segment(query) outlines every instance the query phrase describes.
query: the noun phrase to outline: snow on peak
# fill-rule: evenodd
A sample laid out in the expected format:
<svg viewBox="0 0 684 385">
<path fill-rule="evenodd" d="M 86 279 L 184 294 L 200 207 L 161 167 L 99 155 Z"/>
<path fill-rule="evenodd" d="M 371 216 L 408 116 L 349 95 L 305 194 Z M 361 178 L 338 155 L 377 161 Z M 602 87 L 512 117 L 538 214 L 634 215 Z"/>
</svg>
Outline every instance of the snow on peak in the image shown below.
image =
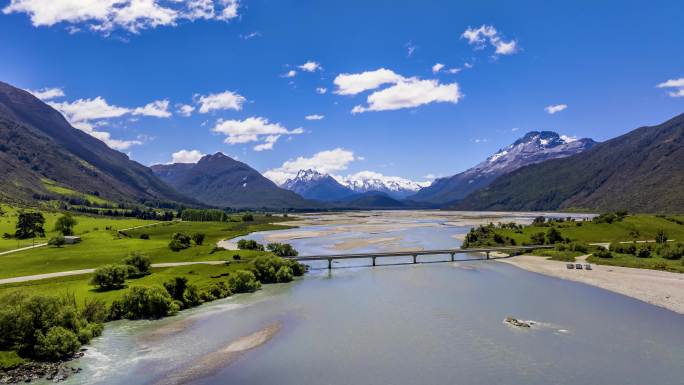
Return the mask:
<svg viewBox="0 0 684 385">
<path fill-rule="evenodd" d="M 397 176 L 388 176 L 372 171 L 362 171 L 355 174 L 352 174 L 345 177 L 339 176 L 335 176 L 339 183 L 357 192 L 379 191 L 386 192 L 415 192 L 431 182 L 417 182 Z"/>
</svg>

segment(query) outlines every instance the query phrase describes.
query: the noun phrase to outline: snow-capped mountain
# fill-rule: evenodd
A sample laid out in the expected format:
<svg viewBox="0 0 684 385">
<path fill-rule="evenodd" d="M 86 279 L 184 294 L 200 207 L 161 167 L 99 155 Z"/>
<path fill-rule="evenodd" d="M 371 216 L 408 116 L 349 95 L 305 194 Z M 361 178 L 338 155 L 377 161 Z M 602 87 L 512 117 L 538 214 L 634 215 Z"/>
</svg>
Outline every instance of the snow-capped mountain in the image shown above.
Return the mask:
<svg viewBox="0 0 684 385">
<path fill-rule="evenodd" d="M 410 197 L 411 200 L 442 204 L 460 200 L 472 192 L 486 186 L 499 176 L 506 174 L 528 165 L 542 162 L 547 160 L 567 157 L 585 151 L 597 143 L 589 138 L 579 139 L 548 131 L 532 131 L 508 146 L 500 150 L 472 168 L 450 177 L 435 180 L 431 186 L 423 189 L 416 194 Z"/>
<path fill-rule="evenodd" d="M 374 192 L 381 192 L 386 194 L 395 199 L 402 199 L 415 193 L 423 187 L 430 184 L 427 182 L 417 182 L 395 176 L 386 176 L 377 172 L 367 171 L 364 171 L 344 177 L 336 177 L 341 184 L 358 193 Z"/>
<path fill-rule="evenodd" d="M 326 201 L 335 201 L 343 199 L 355 194 L 352 190 L 342 185 L 335 179 L 328 174 L 324 174 L 312 169 L 300 170 L 295 177 L 289 179 L 284 182 L 281 187 L 297 193 L 305 198 Z"/>
</svg>

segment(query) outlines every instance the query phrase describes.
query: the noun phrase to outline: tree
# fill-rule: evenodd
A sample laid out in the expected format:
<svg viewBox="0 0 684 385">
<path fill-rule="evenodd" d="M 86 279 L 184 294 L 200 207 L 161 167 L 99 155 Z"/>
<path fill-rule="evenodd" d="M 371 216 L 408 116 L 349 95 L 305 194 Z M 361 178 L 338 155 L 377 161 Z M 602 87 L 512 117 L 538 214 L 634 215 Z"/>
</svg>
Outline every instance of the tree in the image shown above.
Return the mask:
<svg viewBox="0 0 684 385">
<path fill-rule="evenodd" d="M 655 238 L 656 242 L 660 244 L 664 244 L 667 242 L 668 238 L 668 237 L 664 230 L 663 229 L 659 229 L 657 233 Z"/>
<path fill-rule="evenodd" d="M 130 277 L 139 277 L 151 274 L 151 261 L 149 257 L 139 252 L 132 252 L 128 257 L 123 260 L 123 263 L 128 266 L 131 266 L 134 270 L 133 274 L 129 274 Z"/>
<path fill-rule="evenodd" d="M 71 215 L 67 213 L 59 218 L 57 220 L 54 227 L 54 231 L 60 232 L 64 236 L 69 236 L 74 234 L 73 229 L 77 222 Z"/>
<path fill-rule="evenodd" d="M 189 248 L 191 244 L 191 238 L 189 234 L 178 232 L 173 234 L 171 240 L 169 244 L 169 248 L 173 251 L 178 251 Z"/>
<path fill-rule="evenodd" d="M 105 265 L 96 269 L 90 283 L 97 286 L 104 290 L 118 289 L 122 288 L 129 273 L 129 267 L 125 265 Z"/>
<path fill-rule="evenodd" d="M 16 226 L 15 238 L 22 239 L 35 238 L 36 236 L 45 237 L 45 232 L 44 227 L 45 219 L 41 212 L 20 212 L 18 218 Z"/>
<path fill-rule="evenodd" d="M 281 257 L 289 257 L 298 255 L 298 251 L 292 247 L 293 246 L 285 242 L 284 244 L 280 243 L 270 243 L 266 246 L 268 250 Z"/>
<path fill-rule="evenodd" d="M 637 251 L 636 256 L 640 258 L 650 258 L 651 256 L 651 250 L 647 247 L 640 247 Z"/>
<path fill-rule="evenodd" d="M 532 234 L 531 239 L 532 244 L 539 245 L 541 245 L 545 243 L 545 234 L 542 232 L 537 232 L 539 233 Z"/>
<path fill-rule="evenodd" d="M 262 251 L 264 250 L 264 246 L 258 243 L 254 240 L 253 240 L 242 239 L 238 241 L 237 245 L 239 249 L 246 250 L 253 250 Z"/>
<path fill-rule="evenodd" d="M 551 244 L 555 244 L 563 241 L 563 238 L 559 230 L 554 227 L 552 227 L 547 231 L 546 238 L 548 243 Z"/>
<path fill-rule="evenodd" d="M 193 233 L 191 237 L 192 237 L 193 242 L 197 245 L 202 245 L 205 238 L 205 235 L 206 234 L 197 232 L 198 233 Z"/>
<path fill-rule="evenodd" d="M 65 239 L 63 236 L 59 235 L 60 236 L 53 237 L 49 239 L 48 244 L 48 245 L 52 246 L 59 247 L 63 246 L 65 243 Z"/>
<path fill-rule="evenodd" d="M 242 221 L 245 222 L 249 222 L 254 220 L 254 218 L 252 214 L 247 213 L 242 216 Z"/>
<path fill-rule="evenodd" d="M 164 283 L 164 287 L 168 293 L 173 299 L 178 301 L 183 302 L 184 298 L 185 291 L 188 285 L 188 280 L 184 277 L 176 277 Z"/>
</svg>

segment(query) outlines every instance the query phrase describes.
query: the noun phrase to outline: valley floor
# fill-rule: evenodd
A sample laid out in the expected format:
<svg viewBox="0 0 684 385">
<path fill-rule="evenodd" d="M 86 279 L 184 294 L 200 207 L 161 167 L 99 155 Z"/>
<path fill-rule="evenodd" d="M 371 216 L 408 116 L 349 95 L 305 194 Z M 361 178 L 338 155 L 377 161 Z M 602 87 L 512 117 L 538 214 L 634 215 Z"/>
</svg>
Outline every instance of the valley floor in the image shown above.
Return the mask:
<svg viewBox="0 0 684 385">
<path fill-rule="evenodd" d="M 638 299 L 645 302 L 671 310 L 680 314 L 684 314 L 684 274 L 646 269 L 592 264 L 592 270 L 586 270 L 566 269 L 566 262 L 549 260 L 545 257 L 523 255 L 514 257 L 497 259 L 497 261 L 507 263 L 526 270 L 554 277 L 578 282 L 594 286 Z M 577 263 L 585 264 L 586 256 L 576 258 Z"/>
</svg>

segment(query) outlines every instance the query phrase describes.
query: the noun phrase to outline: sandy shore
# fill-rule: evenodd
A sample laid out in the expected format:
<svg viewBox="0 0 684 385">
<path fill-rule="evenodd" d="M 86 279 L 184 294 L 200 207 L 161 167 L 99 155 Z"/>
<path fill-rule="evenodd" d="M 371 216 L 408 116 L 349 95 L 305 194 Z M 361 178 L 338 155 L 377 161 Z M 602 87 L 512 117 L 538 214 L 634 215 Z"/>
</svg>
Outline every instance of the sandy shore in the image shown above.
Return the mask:
<svg viewBox="0 0 684 385">
<path fill-rule="evenodd" d="M 238 339 L 230 343 L 217 351 L 206 354 L 195 360 L 186 366 L 178 369 L 171 373 L 166 377 L 157 382 L 158 385 L 177 385 L 189 383 L 215 374 L 225 367 L 229 365 L 246 352 L 256 348 L 264 344 L 274 337 L 281 328 L 281 324 L 276 322 L 258 331 Z"/>
<path fill-rule="evenodd" d="M 509 258 L 498 259 L 498 261 L 510 264 L 526 270 L 563 279 L 575 281 L 594 286 L 638 299 L 645 302 L 671 310 L 680 314 L 684 314 L 684 274 L 644 269 L 599 265 L 592 264 L 593 271 L 566 269 L 566 262 L 554 261 L 542 257 L 522 255 Z M 585 263 L 586 256 L 577 258 L 577 263 Z"/>
</svg>

